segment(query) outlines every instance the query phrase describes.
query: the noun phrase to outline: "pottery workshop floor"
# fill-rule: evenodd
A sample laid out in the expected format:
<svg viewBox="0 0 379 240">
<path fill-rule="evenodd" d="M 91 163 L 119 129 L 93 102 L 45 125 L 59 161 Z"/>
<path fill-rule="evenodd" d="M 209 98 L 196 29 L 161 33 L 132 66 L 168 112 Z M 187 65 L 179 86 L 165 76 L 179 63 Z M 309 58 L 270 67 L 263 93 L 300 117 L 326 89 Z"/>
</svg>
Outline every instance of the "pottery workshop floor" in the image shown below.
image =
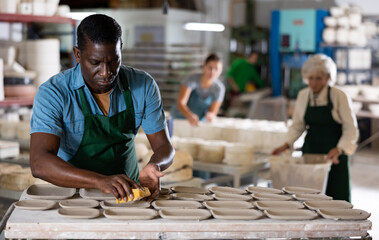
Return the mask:
<svg viewBox="0 0 379 240">
<path fill-rule="evenodd" d="M 356 153 L 352 159 L 351 168 L 352 192 L 352 203 L 355 208 L 359 208 L 367 211 L 371 213 L 371 217 L 369 218 L 373 224 L 372 230 L 369 232 L 373 239 L 379 239 L 379 185 L 379 150 L 374 150 L 367 148 Z M 0 218 L 2 218 L 7 210 L 14 200 L 2 198 L 0 198 Z M 0 240 L 4 240 L 4 233 L 0 233 Z M 265 186 L 267 183 L 260 181 L 259 185 Z"/>
</svg>

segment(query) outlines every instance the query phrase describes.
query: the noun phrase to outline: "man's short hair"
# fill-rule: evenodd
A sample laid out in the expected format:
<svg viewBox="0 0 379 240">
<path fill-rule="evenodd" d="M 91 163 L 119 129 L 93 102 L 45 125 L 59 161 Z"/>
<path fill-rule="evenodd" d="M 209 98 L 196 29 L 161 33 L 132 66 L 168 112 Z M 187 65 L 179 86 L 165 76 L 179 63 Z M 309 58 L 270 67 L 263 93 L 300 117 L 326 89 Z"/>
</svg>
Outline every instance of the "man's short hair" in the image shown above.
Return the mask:
<svg viewBox="0 0 379 240">
<path fill-rule="evenodd" d="M 89 40 L 93 43 L 100 44 L 115 44 L 119 40 L 121 41 L 122 30 L 120 25 L 116 21 L 116 20 L 108 16 L 101 14 L 95 14 L 89 16 L 82 20 L 77 29 L 77 43 L 79 50 L 84 50 L 86 46 L 85 45 L 87 40 Z"/>
</svg>

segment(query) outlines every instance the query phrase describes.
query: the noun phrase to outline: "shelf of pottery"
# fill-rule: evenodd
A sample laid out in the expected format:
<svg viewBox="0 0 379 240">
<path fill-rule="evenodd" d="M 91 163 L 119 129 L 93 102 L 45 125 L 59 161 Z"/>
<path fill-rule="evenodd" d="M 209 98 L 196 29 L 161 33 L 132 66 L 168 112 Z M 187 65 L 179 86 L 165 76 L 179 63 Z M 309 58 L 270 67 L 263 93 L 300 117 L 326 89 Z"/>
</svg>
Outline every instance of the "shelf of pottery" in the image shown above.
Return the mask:
<svg viewBox="0 0 379 240">
<path fill-rule="evenodd" d="M 372 47 L 368 45 L 368 41 L 376 36 L 378 27 L 375 22 L 367 20 L 362 20 L 362 9 L 355 6 L 344 5 L 330 8 L 330 16 L 324 17 L 324 22 L 326 26 L 322 33 L 323 42 L 320 47 L 321 52 L 329 53 L 335 61 L 338 69 L 337 80 L 337 85 L 354 84 L 372 84 Z"/>
<path fill-rule="evenodd" d="M 157 44 L 138 44 L 131 49 L 125 50 L 123 52 L 123 64 L 144 70 L 150 74 L 156 81 L 160 90 L 163 102 L 163 106 L 165 110 L 170 110 L 171 106 L 175 104 L 179 91 L 181 82 L 188 76 L 193 73 L 200 73 L 203 61 L 207 54 L 201 45 L 166 45 L 168 46 Z"/>
</svg>

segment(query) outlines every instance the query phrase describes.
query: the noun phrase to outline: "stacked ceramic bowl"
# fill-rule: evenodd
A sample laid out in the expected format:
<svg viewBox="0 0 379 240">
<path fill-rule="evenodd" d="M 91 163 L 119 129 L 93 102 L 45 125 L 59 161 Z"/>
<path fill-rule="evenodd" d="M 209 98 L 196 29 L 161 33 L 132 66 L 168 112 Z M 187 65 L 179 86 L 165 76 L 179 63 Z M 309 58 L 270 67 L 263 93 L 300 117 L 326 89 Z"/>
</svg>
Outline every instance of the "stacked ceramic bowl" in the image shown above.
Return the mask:
<svg viewBox="0 0 379 240">
<path fill-rule="evenodd" d="M 224 153 L 225 145 L 228 143 L 224 141 L 214 140 L 207 140 L 209 141 L 205 141 L 201 144 L 199 146 L 198 156 L 197 157 L 199 161 L 217 163 L 221 163 L 224 158 Z"/>
<path fill-rule="evenodd" d="M 54 75 L 60 72 L 60 44 L 58 39 L 42 39 L 38 40 L 30 40 L 26 41 L 26 63 L 27 69 L 33 70 L 37 73 L 37 77 L 35 83 L 37 87 Z"/>
</svg>

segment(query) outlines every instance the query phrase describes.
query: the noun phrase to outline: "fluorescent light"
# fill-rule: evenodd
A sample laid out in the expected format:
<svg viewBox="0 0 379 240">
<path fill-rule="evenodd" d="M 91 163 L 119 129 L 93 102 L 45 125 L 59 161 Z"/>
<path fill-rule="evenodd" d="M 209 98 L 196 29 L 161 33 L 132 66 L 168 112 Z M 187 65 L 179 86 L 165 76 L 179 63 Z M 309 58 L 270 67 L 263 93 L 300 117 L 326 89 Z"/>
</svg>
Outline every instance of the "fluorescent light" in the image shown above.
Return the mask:
<svg viewBox="0 0 379 240">
<path fill-rule="evenodd" d="M 68 15 L 70 17 L 73 19 L 81 21 L 82 20 L 88 16 L 95 14 L 97 13 L 95 12 L 69 12 Z"/>
<path fill-rule="evenodd" d="M 220 24 L 208 23 L 200 23 L 190 22 L 185 24 L 184 24 L 183 28 L 187 30 L 200 31 L 209 31 L 220 32 L 224 31 L 225 28 L 224 25 Z"/>
</svg>

